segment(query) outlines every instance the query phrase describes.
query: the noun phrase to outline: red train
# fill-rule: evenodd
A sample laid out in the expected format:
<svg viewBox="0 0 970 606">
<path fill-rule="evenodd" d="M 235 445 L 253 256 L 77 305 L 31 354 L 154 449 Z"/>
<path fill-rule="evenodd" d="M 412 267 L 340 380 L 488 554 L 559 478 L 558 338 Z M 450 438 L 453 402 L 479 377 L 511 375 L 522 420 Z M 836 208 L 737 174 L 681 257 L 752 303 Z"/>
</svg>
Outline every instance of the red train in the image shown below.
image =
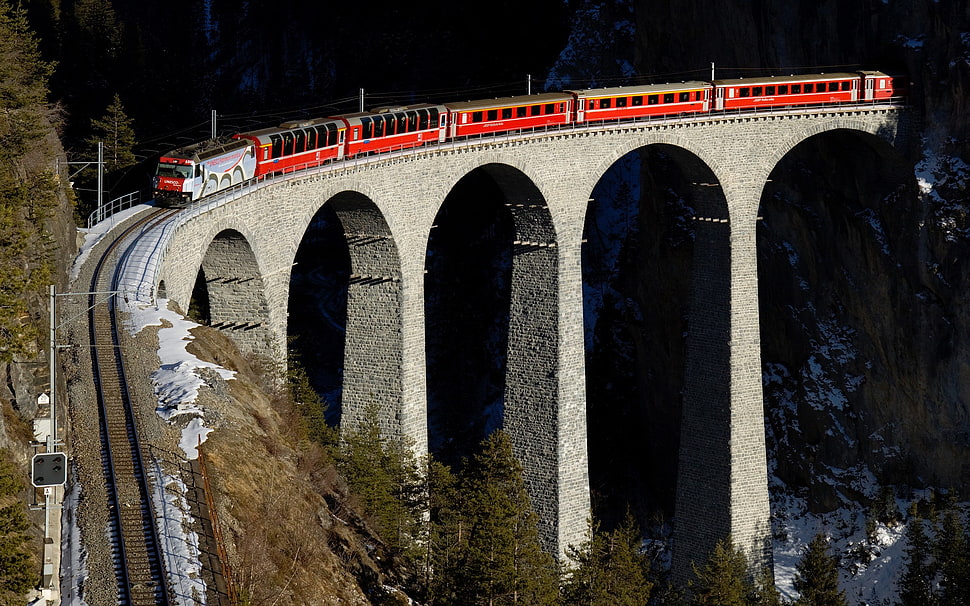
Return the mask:
<svg viewBox="0 0 970 606">
<path fill-rule="evenodd" d="M 162 205 L 183 205 L 220 190 L 262 175 L 308 168 L 344 158 L 410 148 L 457 139 L 594 122 L 631 120 L 645 117 L 696 114 L 880 101 L 904 94 L 903 80 L 875 70 L 828 74 L 685 82 L 680 83 L 576 90 L 473 101 L 378 108 L 370 111 L 282 124 L 278 127 L 237 134 L 227 141 L 209 141 L 174 150 L 161 156 L 153 185 L 156 199 Z"/>
</svg>

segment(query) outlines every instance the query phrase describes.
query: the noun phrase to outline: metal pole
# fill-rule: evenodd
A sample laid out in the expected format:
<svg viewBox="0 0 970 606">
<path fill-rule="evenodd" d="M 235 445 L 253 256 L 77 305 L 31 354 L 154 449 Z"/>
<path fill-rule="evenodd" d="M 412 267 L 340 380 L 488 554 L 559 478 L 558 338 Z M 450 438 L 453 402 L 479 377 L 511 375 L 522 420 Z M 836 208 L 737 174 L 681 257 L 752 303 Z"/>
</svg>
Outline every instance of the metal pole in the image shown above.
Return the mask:
<svg viewBox="0 0 970 606">
<path fill-rule="evenodd" d="M 362 114 L 365 110 L 364 109 L 365 99 L 364 101 L 365 92 L 364 88 L 360 88 L 359 91 L 359 110 Z"/>
<path fill-rule="evenodd" d="M 211 139 L 216 139 L 217 135 L 217 111 L 213 109 L 211 112 Z"/>
<path fill-rule="evenodd" d="M 51 428 L 48 437 L 47 452 L 53 452 L 56 447 L 56 434 L 57 430 L 56 419 L 56 377 L 55 373 L 56 365 L 55 359 L 56 355 L 56 342 L 55 338 L 56 324 L 55 304 L 56 296 L 56 286 L 52 284 L 49 288 L 50 301 L 49 304 L 50 328 L 50 361 L 49 365 L 50 383 L 50 412 Z"/>
<path fill-rule="evenodd" d="M 711 81 L 713 82 L 715 79 L 715 64 L 712 60 L 711 65 Z"/>
<path fill-rule="evenodd" d="M 104 171 L 103 152 L 103 142 L 99 141 L 98 144 L 98 178 L 97 207 L 101 212 L 103 201 L 103 175 Z"/>
<path fill-rule="evenodd" d="M 531 74 L 527 74 L 527 94 L 531 95 L 532 93 L 532 81 Z"/>
</svg>

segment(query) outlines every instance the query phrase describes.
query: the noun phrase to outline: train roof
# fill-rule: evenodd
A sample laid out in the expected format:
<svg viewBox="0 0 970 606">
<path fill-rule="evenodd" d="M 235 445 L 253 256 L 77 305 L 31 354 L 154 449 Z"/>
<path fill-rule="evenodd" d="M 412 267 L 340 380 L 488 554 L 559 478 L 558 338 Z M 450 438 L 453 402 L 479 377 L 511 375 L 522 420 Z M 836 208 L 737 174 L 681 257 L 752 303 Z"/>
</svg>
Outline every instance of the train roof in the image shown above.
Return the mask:
<svg viewBox="0 0 970 606">
<path fill-rule="evenodd" d="M 288 121 L 280 124 L 279 128 L 275 130 L 292 130 L 302 128 L 306 128 L 330 122 L 340 122 L 337 119 L 329 117 L 325 117 L 323 118 L 316 118 L 304 120 L 298 120 Z"/>
<path fill-rule="evenodd" d="M 176 149 L 162 155 L 161 158 L 175 158 L 200 162 L 227 152 L 246 147 L 250 143 L 236 139 L 211 139 L 205 141 L 193 144 Z"/>
<path fill-rule="evenodd" d="M 323 125 L 331 123 L 339 127 L 343 126 L 342 122 L 338 119 L 334 118 L 316 118 L 300 121 L 291 121 L 283 123 L 277 127 L 272 127 L 240 133 L 234 136 L 241 138 L 259 141 L 262 146 L 271 142 L 270 137 L 281 133 L 297 131 L 312 127 Z"/>
<path fill-rule="evenodd" d="M 448 102 L 443 105 L 453 111 L 464 111 L 495 108 L 513 106 L 532 105 L 549 103 L 553 103 L 559 101 L 568 101 L 572 99 L 571 95 L 563 93 L 543 93 L 539 94 L 514 96 L 482 100 L 477 100 L 462 102 Z"/>
<path fill-rule="evenodd" d="M 374 114 L 381 114 L 394 113 L 427 109 L 436 109 L 440 111 L 446 109 L 444 105 L 438 104 L 421 103 L 421 104 L 387 106 L 376 107 L 369 110 L 369 113 Z"/>
<path fill-rule="evenodd" d="M 715 80 L 712 82 L 717 86 L 765 85 L 782 83 L 783 84 L 795 82 L 809 82 L 852 79 L 859 77 L 859 73 L 841 72 L 830 73 L 799 75 L 746 78 Z"/>
<path fill-rule="evenodd" d="M 709 88 L 711 84 L 705 81 L 687 81 L 678 83 L 650 84 L 632 86 L 579 89 L 566 90 L 565 92 L 585 97 L 604 97 L 654 94 L 677 91 L 695 90 Z"/>
</svg>

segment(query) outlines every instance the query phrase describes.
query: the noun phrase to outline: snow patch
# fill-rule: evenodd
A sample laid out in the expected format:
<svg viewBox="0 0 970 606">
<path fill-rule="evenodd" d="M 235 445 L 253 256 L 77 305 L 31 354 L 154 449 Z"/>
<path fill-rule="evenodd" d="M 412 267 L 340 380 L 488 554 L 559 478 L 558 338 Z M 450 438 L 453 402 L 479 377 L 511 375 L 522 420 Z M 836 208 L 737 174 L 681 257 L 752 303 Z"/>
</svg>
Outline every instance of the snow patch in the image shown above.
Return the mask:
<svg viewBox="0 0 970 606">
<path fill-rule="evenodd" d="M 201 575 L 200 553 L 198 534 L 190 528 L 193 520 L 188 513 L 189 506 L 185 496 L 187 489 L 185 484 L 179 479 L 165 473 L 156 459 L 152 472 L 153 495 L 152 502 L 155 508 L 156 520 L 168 572 L 170 588 L 181 603 L 202 605 L 206 603 L 206 587 Z"/>
<path fill-rule="evenodd" d="M 145 326 L 161 326 L 158 332 L 160 368 L 150 375 L 158 402 L 156 412 L 167 422 L 180 415 L 190 415 L 194 417 L 183 430 L 181 443 L 187 457 L 191 460 L 197 456 L 195 448 L 199 441 L 204 442 L 209 431 L 198 417 L 202 417 L 204 410 L 195 403 L 199 388 L 206 383 L 197 371 L 206 368 L 211 369 L 225 380 L 234 379 L 235 373 L 216 364 L 200 360 L 185 349 L 194 338 L 189 331 L 200 325 L 167 308 L 168 299 L 158 299 L 154 305 L 131 302 L 126 303 L 126 326 L 131 335 L 137 335 Z"/>
</svg>

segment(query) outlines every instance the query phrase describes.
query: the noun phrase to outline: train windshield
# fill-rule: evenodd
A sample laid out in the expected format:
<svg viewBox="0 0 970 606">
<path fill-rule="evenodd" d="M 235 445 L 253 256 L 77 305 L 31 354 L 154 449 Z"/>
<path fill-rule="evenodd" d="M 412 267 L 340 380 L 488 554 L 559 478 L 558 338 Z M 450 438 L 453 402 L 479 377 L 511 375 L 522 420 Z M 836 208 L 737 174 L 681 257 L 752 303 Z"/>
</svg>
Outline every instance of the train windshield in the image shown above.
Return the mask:
<svg viewBox="0 0 970 606">
<path fill-rule="evenodd" d="M 191 178 L 192 176 L 192 167 L 184 165 L 160 162 L 157 168 L 156 175 L 164 177 Z"/>
</svg>

